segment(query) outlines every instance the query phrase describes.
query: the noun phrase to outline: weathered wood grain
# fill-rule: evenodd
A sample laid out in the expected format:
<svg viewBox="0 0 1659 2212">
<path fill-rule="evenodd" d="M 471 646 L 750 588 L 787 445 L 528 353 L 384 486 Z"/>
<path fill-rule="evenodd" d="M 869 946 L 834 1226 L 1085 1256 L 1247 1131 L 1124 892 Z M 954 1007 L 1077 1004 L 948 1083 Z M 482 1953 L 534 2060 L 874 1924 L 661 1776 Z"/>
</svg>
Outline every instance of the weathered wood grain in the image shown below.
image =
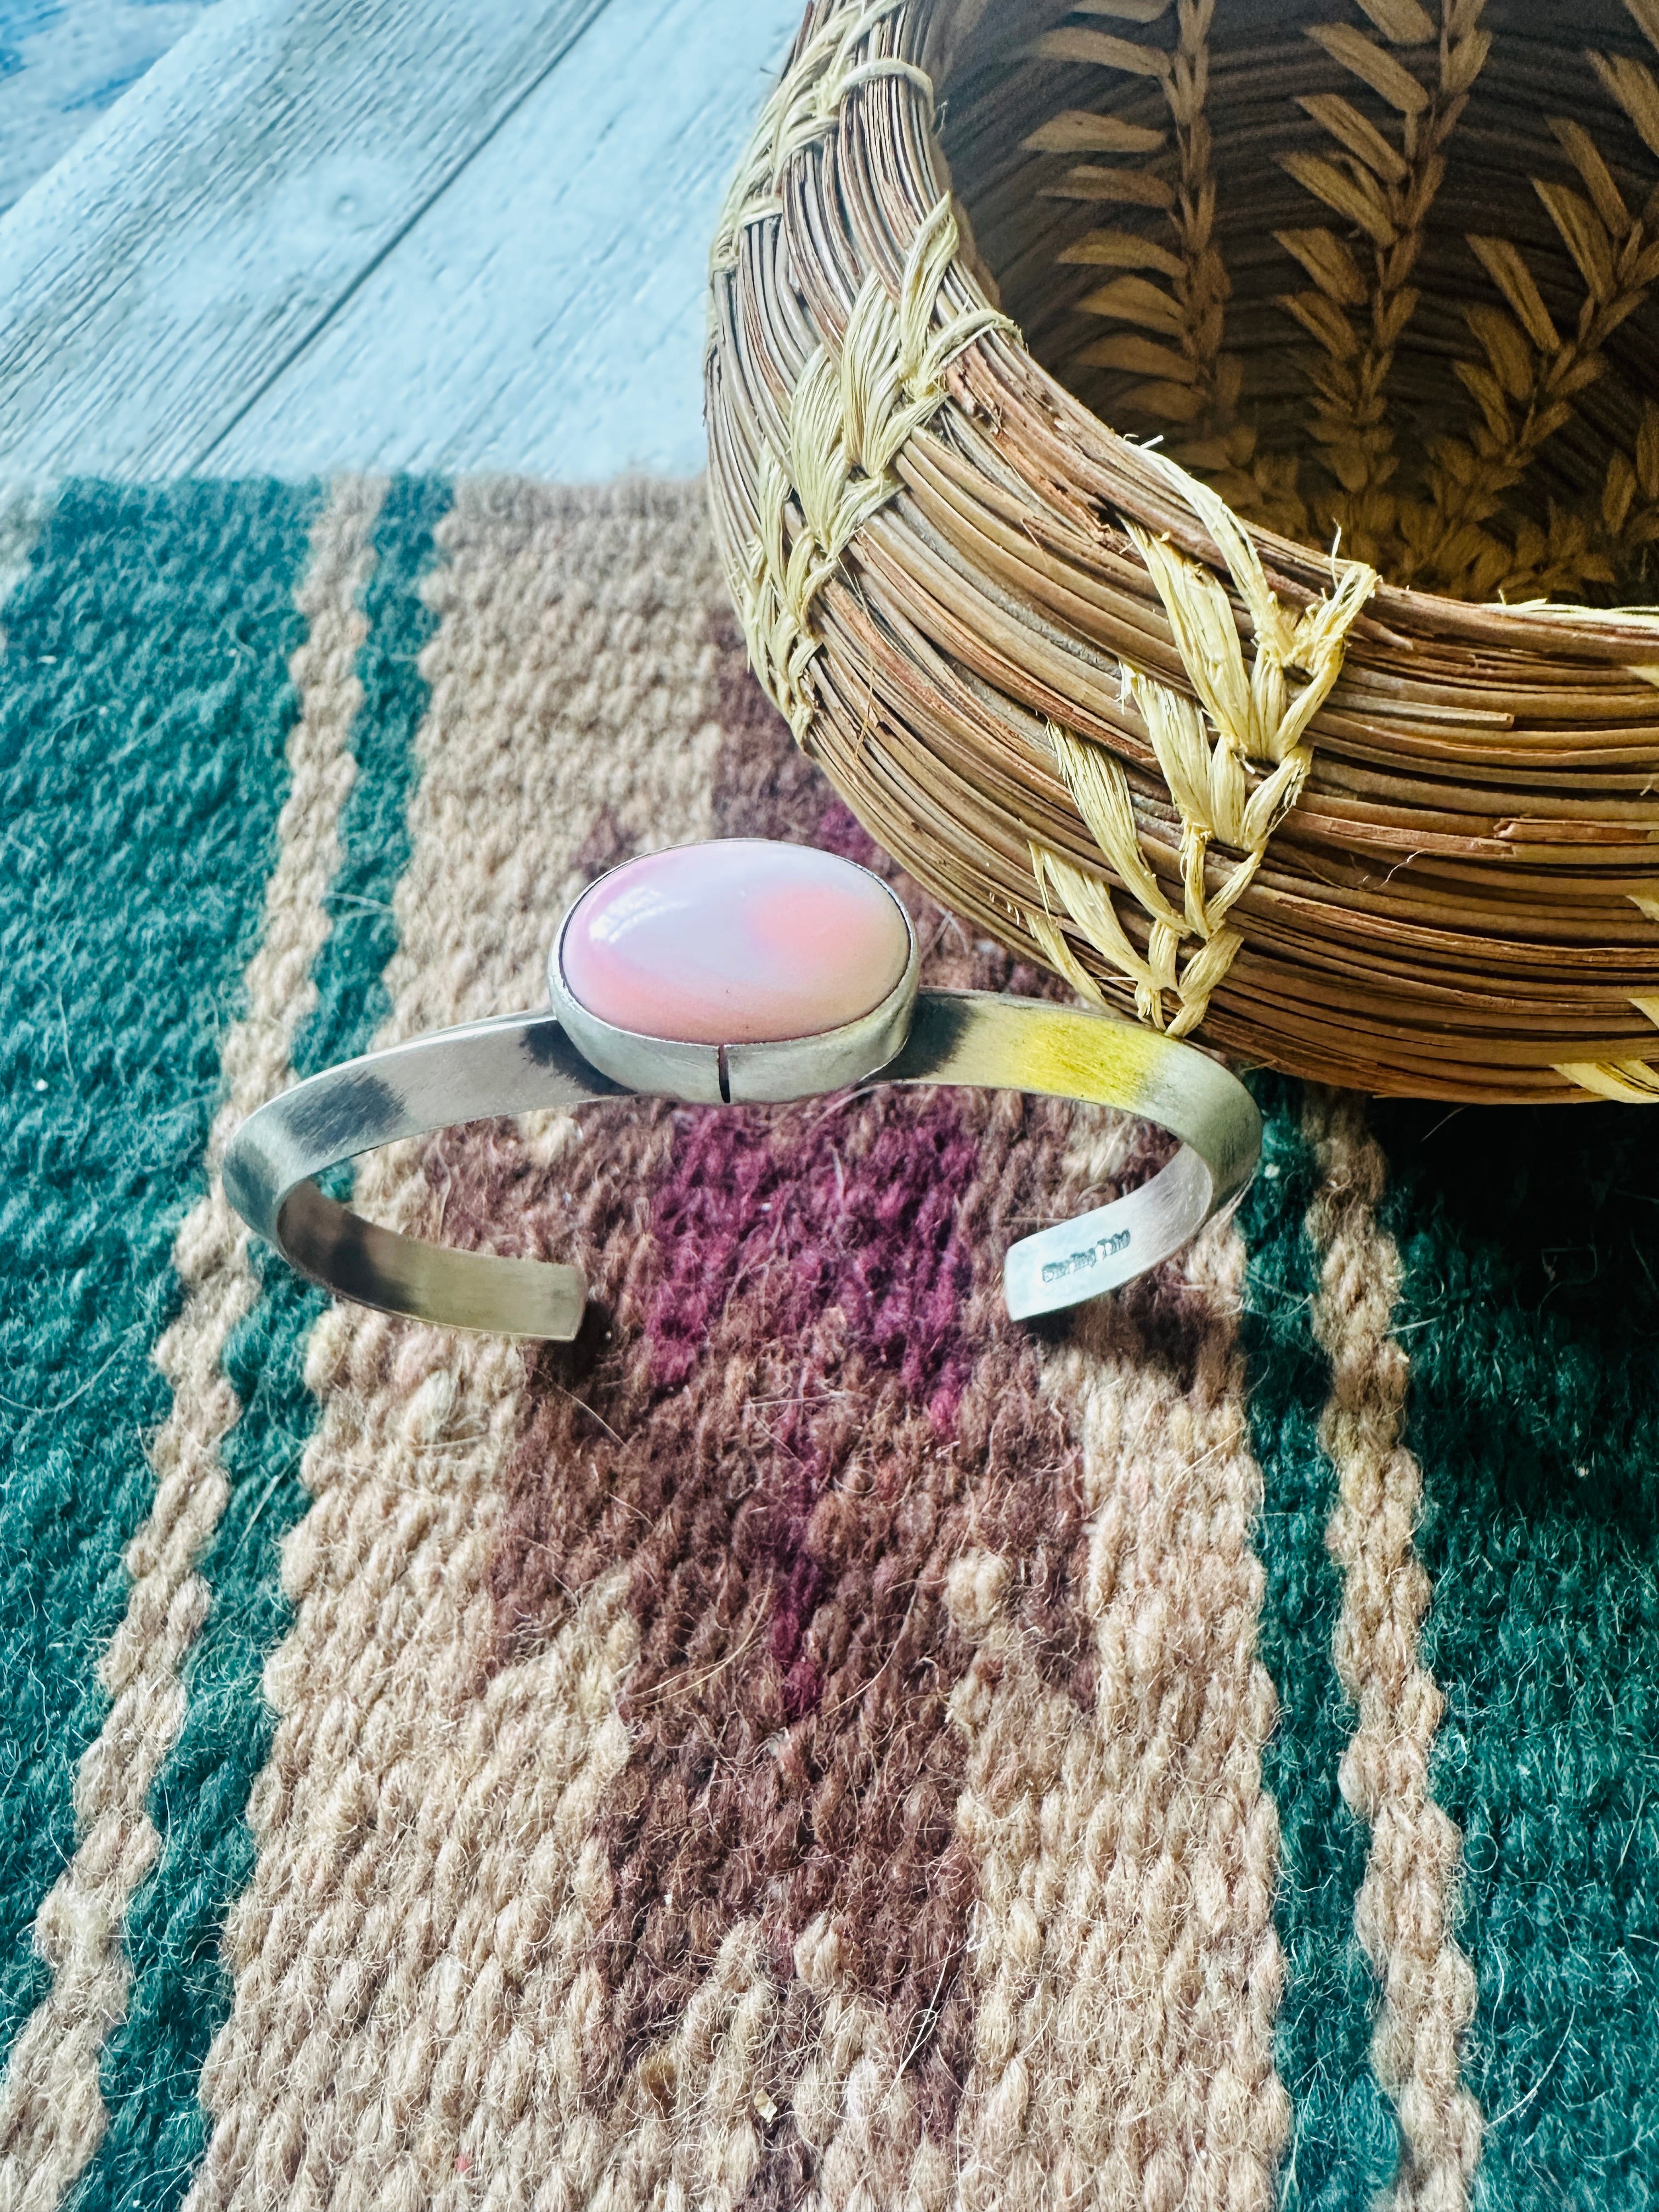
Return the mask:
<svg viewBox="0 0 1659 2212">
<path fill-rule="evenodd" d="M 14 204 L 199 17 L 210 0 L 21 0 L 21 4 L 0 4 L 0 212 Z"/>
<path fill-rule="evenodd" d="M 702 466 L 702 380 L 706 258 L 722 191 L 802 13 L 802 0 L 612 0 L 542 84 L 207 458 L 214 471 L 307 474 L 345 465 L 454 471 L 503 468 L 573 481 L 598 479 L 629 468 L 689 475 Z"/>
<path fill-rule="evenodd" d="M 605 1 L 599 0 L 222 0 L 0 222 L 0 476 L 76 471 L 137 478 L 197 468 L 562 58 Z"/>
</svg>

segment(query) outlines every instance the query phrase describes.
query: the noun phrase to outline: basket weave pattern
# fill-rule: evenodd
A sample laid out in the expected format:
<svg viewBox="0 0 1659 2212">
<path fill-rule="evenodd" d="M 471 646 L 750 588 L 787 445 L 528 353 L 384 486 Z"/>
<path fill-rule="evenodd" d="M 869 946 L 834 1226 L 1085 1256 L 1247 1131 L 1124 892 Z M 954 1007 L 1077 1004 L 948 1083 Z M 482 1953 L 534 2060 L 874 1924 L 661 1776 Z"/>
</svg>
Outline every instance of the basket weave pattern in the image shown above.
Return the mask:
<svg viewBox="0 0 1659 2212">
<path fill-rule="evenodd" d="M 876 836 L 945 902 L 1093 1000 L 1253 1062 L 1379 1092 L 1481 1101 L 1659 1097 L 1659 619 L 1542 598 L 1620 593 L 1659 533 L 1659 412 L 1640 388 L 1648 293 L 1659 279 L 1659 5 L 1639 0 L 1544 36 L 1503 0 L 1343 0 L 1264 14 L 1251 0 L 1145 0 L 990 11 L 967 0 L 817 0 L 732 188 L 713 252 L 708 410 L 715 530 L 757 670 L 794 729 Z M 1495 144 L 1534 118 L 1493 174 L 1486 228 L 1468 228 Z"/>
</svg>

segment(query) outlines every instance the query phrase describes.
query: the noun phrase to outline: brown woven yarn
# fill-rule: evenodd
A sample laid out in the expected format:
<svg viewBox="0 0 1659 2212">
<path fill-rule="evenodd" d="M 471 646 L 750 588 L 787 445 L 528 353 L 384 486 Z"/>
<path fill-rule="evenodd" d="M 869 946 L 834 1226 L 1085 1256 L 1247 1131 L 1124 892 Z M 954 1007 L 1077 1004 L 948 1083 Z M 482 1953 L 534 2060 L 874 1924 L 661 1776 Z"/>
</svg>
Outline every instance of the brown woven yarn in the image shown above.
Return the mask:
<svg viewBox="0 0 1659 2212">
<path fill-rule="evenodd" d="M 1099 1002 L 1251 1062 L 1376 1092 L 1479 1101 L 1659 1097 L 1659 615 L 1643 612 L 1659 520 L 1659 0 L 1133 0 L 815 1 L 728 201 L 713 254 L 708 414 L 715 529 L 757 672 L 872 833 L 941 899 Z"/>
</svg>

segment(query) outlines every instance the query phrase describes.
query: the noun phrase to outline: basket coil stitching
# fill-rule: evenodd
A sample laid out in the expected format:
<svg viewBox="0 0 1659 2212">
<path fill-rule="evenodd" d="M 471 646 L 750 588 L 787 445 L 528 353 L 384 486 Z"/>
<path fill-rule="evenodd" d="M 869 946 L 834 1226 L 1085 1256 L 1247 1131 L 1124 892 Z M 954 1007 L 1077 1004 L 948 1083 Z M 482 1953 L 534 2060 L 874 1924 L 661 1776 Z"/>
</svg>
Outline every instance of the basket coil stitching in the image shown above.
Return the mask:
<svg viewBox="0 0 1659 2212">
<path fill-rule="evenodd" d="M 1364 562 L 1333 562 L 1333 591 L 1293 618 L 1270 587 L 1250 535 L 1221 496 L 1160 453 L 1141 449 L 1200 520 L 1230 572 L 1252 631 L 1248 668 L 1231 599 L 1218 575 L 1126 517 L 1121 519 L 1165 609 L 1191 697 L 1121 661 L 1125 700 L 1138 708 L 1181 822 L 1182 908 L 1167 899 L 1141 847 L 1125 771 L 1109 750 L 1049 721 L 1060 774 L 1108 865 L 1152 923 L 1144 957 L 1127 938 L 1104 882 L 1032 840 L 1029 854 L 1044 910 L 1016 917 L 1059 972 L 1097 1004 L 1104 1000 L 1048 905 L 1052 890 L 1072 926 L 1133 985 L 1139 1018 L 1179 1036 L 1197 1029 L 1242 944 L 1225 916 L 1260 870 L 1273 833 L 1300 797 L 1314 759 L 1307 732 L 1341 673 L 1347 635 L 1379 581 Z M 760 531 L 727 555 L 752 665 L 804 746 L 819 707 L 810 668 L 820 648 L 811 611 L 859 530 L 902 489 L 895 464 L 906 442 L 950 398 L 943 372 L 975 340 L 994 330 L 1024 345 L 1016 326 L 995 307 L 969 308 L 933 327 L 961 241 L 949 191 L 930 210 L 909 246 L 896 303 L 878 271 L 865 279 L 839 348 L 816 347 L 789 399 L 784 456 L 762 437 L 755 477 Z M 914 61 L 860 51 L 909 0 L 876 0 L 860 9 L 833 6 L 808 36 L 771 97 L 723 209 L 710 263 L 715 283 L 735 278 L 746 226 L 782 216 L 784 173 L 793 159 L 840 130 L 844 103 L 858 88 L 885 77 L 906 80 L 934 113 L 934 84 Z M 1659 1072 L 1642 1060 L 1559 1064 L 1556 1073 L 1585 1091 L 1622 1101 L 1659 1101 Z M 1213 845 L 1240 856 L 1218 889 L 1207 890 L 1205 864 Z M 1659 999 L 1632 1003 L 1659 1024 Z M 1607 618 L 1577 608 L 1559 611 L 1576 620 Z"/>
<path fill-rule="evenodd" d="M 759 487 L 763 531 L 748 544 L 739 589 L 740 612 L 752 663 L 803 744 L 817 706 L 805 672 L 820 645 L 810 625 L 811 606 L 860 527 L 902 489 L 891 464 L 914 429 L 936 411 L 947 396 L 941 376 L 952 358 L 988 328 L 1012 326 L 989 307 L 956 316 L 934 335 L 931 331 L 944 277 L 957 255 L 958 231 L 947 195 L 939 202 L 918 231 L 906 259 L 897 304 L 873 271 L 859 292 L 838 358 L 821 343 L 811 356 L 789 403 L 787 463 L 769 447 L 762 453 Z M 787 509 L 793 495 L 805 526 L 789 543 Z"/>
<path fill-rule="evenodd" d="M 1230 599 L 1214 575 L 1132 524 L 1126 524 L 1170 617 L 1180 654 L 1201 707 L 1125 662 L 1124 690 L 1139 708 L 1181 818 L 1184 909 L 1170 907 L 1140 848 L 1127 780 L 1116 760 L 1052 722 L 1048 726 L 1061 773 L 1108 861 L 1153 922 L 1146 956 L 1132 945 L 1099 879 L 1035 843 L 1031 863 L 1046 908 L 1025 919 L 1054 966 L 1088 1000 L 1106 1003 L 1045 904 L 1051 888 L 1075 927 L 1134 985 L 1139 1018 L 1178 1037 L 1197 1028 L 1241 944 L 1224 915 L 1259 870 L 1273 831 L 1299 795 L 1313 759 L 1305 732 L 1339 676 L 1346 633 L 1378 582 L 1364 564 L 1350 563 L 1334 592 L 1293 622 L 1269 586 L 1253 544 L 1222 500 L 1175 465 L 1152 455 L 1220 546 L 1254 623 L 1255 665 L 1247 671 Z M 762 529 L 745 546 L 737 594 L 751 664 L 804 746 L 817 706 L 805 672 L 819 649 L 810 612 L 859 528 L 902 489 L 892 465 L 908 437 L 946 401 L 944 368 L 988 329 L 1019 337 L 1009 319 L 990 307 L 967 311 L 932 330 L 945 277 L 958 254 L 959 228 L 947 192 L 921 224 L 906 258 L 897 303 L 873 270 L 859 292 L 838 356 L 822 343 L 811 357 L 789 403 L 787 461 L 766 446 L 757 470 Z M 914 63 L 855 54 L 899 0 L 877 0 L 842 32 L 833 16 L 809 40 L 770 99 L 723 211 L 710 264 L 714 277 L 736 270 L 743 227 L 781 210 L 781 173 L 793 155 L 836 129 L 847 95 L 879 76 L 903 76 L 933 103 L 933 83 Z M 1212 842 L 1243 855 L 1220 890 L 1206 893 L 1204 863 Z M 793 497 L 805 525 L 790 542 L 788 510 Z M 1195 939 L 1199 948 L 1179 967 L 1181 948 Z M 1308 680 L 1293 690 L 1287 676 L 1298 668 Z M 1248 766 L 1267 769 L 1252 790 Z"/>
<path fill-rule="evenodd" d="M 1178 1037 L 1197 1028 L 1243 941 L 1224 918 L 1261 867 L 1271 836 L 1299 797 L 1314 760 L 1306 732 L 1340 676 L 1348 630 L 1379 584 L 1375 570 L 1350 563 L 1332 592 L 1292 621 L 1269 586 L 1253 544 L 1220 497 L 1161 455 L 1147 455 L 1194 508 L 1223 552 L 1254 626 L 1254 664 L 1248 671 L 1230 599 L 1214 574 L 1132 523 L 1125 525 L 1158 589 L 1198 703 L 1124 662 L 1120 664 L 1126 692 L 1139 710 L 1180 817 L 1184 911 L 1171 908 L 1140 848 L 1126 775 L 1111 756 L 1050 722 L 1057 758 L 1075 804 L 1115 872 L 1153 921 L 1146 957 L 1130 944 L 1101 884 L 1036 843 L 1031 855 L 1039 887 L 1051 886 L 1097 950 L 1134 983 L 1139 1018 Z M 1032 933 L 1056 969 L 1085 996 L 1103 1006 L 1103 996 L 1047 912 L 1028 917 Z M 1206 863 L 1212 842 L 1243 856 L 1217 892 L 1206 891 Z M 1192 937 L 1200 945 L 1177 975 L 1177 953 Z M 1172 991 L 1180 1010 L 1166 1022 L 1164 994 Z M 1297 689 L 1288 682 L 1292 669 L 1308 679 Z M 1252 789 L 1250 770 L 1266 771 Z"/>
<path fill-rule="evenodd" d="M 748 224 L 781 213 L 781 187 L 784 171 L 795 155 L 837 131 L 842 103 L 856 87 L 885 77 L 902 77 L 923 94 L 931 118 L 933 103 L 933 80 L 915 64 L 895 57 L 870 57 L 856 62 L 857 48 L 906 0 L 872 0 L 847 25 L 845 7 L 836 9 L 803 46 L 770 95 L 722 206 L 709 261 L 712 277 L 731 274 L 738 266 L 742 229 Z"/>
</svg>

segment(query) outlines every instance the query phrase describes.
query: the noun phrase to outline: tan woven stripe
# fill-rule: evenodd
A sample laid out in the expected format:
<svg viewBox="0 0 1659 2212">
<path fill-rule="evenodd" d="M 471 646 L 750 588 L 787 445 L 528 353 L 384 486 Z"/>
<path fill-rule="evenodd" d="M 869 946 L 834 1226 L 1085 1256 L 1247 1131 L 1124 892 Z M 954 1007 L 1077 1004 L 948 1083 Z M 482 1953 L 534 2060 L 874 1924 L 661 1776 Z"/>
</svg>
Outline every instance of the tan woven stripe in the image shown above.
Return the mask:
<svg viewBox="0 0 1659 2212">
<path fill-rule="evenodd" d="M 228 1336 L 258 1296 L 243 1229 L 225 1203 L 216 1173 L 228 1134 L 254 1106 L 289 1082 L 292 1041 L 315 998 L 309 971 L 330 928 L 325 898 L 337 866 L 337 815 L 355 775 L 349 739 L 362 691 L 354 669 L 367 629 L 360 607 L 372 560 L 369 539 L 384 486 L 349 478 L 336 485 L 312 529 L 309 562 L 295 601 L 310 629 L 290 664 L 301 708 L 287 748 L 291 789 L 277 823 L 277 857 L 265 890 L 264 931 L 246 975 L 246 1013 L 226 1030 L 222 1058 L 226 1096 L 210 1136 L 207 1191 L 184 1219 L 173 1258 L 186 1295 L 182 1310 L 155 1356 L 173 1391 L 172 1407 L 151 1450 L 157 1481 L 153 1507 L 125 1558 L 131 1583 L 125 1615 L 100 1665 L 100 1680 L 113 1701 L 100 1733 L 83 1755 L 76 1782 L 77 1848 L 38 1914 L 34 1941 L 53 1971 L 52 1987 L 15 2044 L 0 2097 L 0 2202 L 19 2212 L 55 2206 L 96 2148 L 107 2124 L 98 2075 L 103 2041 L 125 2014 L 130 1976 L 120 1939 L 125 1908 L 161 1848 L 146 1803 L 158 1770 L 176 1740 L 186 1703 L 179 1669 L 204 1619 L 210 1593 L 195 1570 L 227 1502 L 218 1447 L 242 1410 L 220 1365 Z"/>
<path fill-rule="evenodd" d="M 0 653 L 4 652 L 6 641 L 3 620 L 5 604 L 26 576 L 35 543 L 51 510 L 54 495 L 47 486 L 21 484 L 0 484 Z"/>
<path fill-rule="evenodd" d="M 249 1807 L 258 1862 L 226 1936 L 234 2002 L 202 2078 L 214 2131 L 191 2206 L 477 2203 L 479 2176 L 522 2175 L 528 2202 L 555 2142 L 580 2146 L 582 2019 L 571 1980 L 605 1866 L 590 1838 L 598 1793 L 626 1754 L 615 1705 L 635 1633 L 614 1583 L 602 1581 L 556 1627 L 550 1648 L 489 1678 L 495 1632 L 489 1571 L 526 1381 L 522 1352 L 335 1308 L 314 1334 L 307 1372 L 325 1406 L 302 1474 L 314 1501 L 284 1553 L 294 1627 L 266 1670 L 279 1728 Z M 714 748 L 708 615 L 718 590 L 699 489 L 639 486 L 580 495 L 508 484 L 462 486 L 438 538 L 447 561 L 427 586 L 441 624 L 422 661 L 433 697 L 419 736 L 410 864 L 394 900 L 401 949 L 391 966 L 388 1038 L 541 1000 L 547 939 L 597 827 L 624 848 L 707 836 Z M 365 1161 L 358 1194 L 376 1218 L 431 1232 L 442 1202 L 415 1146 Z M 750 2000 L 752 1961 L 740 1942 L 713 1963 L 709 2019 L 719 2039 Z M 581 1124 L 544 1116 L 531 1135 L 534 1157 L 579 1176 Z M 690 2095 L 712 2129 L 730 2097 L 715 2048 Z"/>
<path fill-rule="evenodd" d="M 1428 1762 L 1445 1700 L 1419 1658 L 1419 1634 L 1431 1591 L 1413 1540 L 1423 1490 L 1419 1465 L 1401 1439 L 1410 1363 L 1391 1329 L 1402 1275 L 1398 1250 L 1376 1215 L 1387 1174 L 1382 1152 L 1367 1129 L 1362 1102 L 1346 1093 L 1310 1093 L 1304 1124 L 1323 1174 L 1308 1229 L 1322 1261 L 1313 1327 L 1332 1364 L 1332 1389 L 1320 1436 L 1336 1471 L 1338 1500 L 1327 1532 L 1329 1547 L 1344 1571 L 1343 1601 L 1334 1638 L 1334 1665 L 1359 1714 L 1340 1777 L 1345 1799 L 1372 1828 L 1366 1869 L 1356 1905 L 1356 1930 L 1384 1986 L 1372 2052 L 1377 2078 L 1397 2107 L 1403 2138 L 1401 2169 L 1392 2201 L 1401 2212 L 1452 2212 L 1467 2204 L 1480 2149 L 1482 2113 L 1461 2079 L 1461 2043 L 1475 2012 L 1475 1976 L 1450 1932 L 1462 1838 L 1429 1792 Z"/>
<path fill-rule="evenodd" d="M 102 2039 L 124 2010 L 127 1977 L 118 1939 L 125 1905 L 152 1862 L 160 1841 L 143 1807 L 183 1714 L 178 1665 L 201 1624 L 207 1593 L 191 1570 L 222 1511 L 226 1491 L 216 1449 L 240 1410 L 218 1366 L 226 1339 L 256 1294 L 242 1237 L 215 1183 L 183 1223 L 173 1252 L 187 1302 L 155 1354 L 174 1391 L 173 1410 L 155 1441 L 156 1501 L 126 1557 L 133 1583 L 127 1613 L 99 1670 L 114 1705 L 77 1778 L 76 1808 L 82 1833 L 74 1859 L 41 1909 L 36 1938 L 55 1971 L 53 1989 L 15 2046 L 0 2110 L 7 2183 L 27 2181 L 18 2203 L 52 2203 L 95 2147 L 105 2124 L 96 2071 Z M 380 488 L 350 480 L 338 486 L 313 529 L 310 564 L 297 599 L 311 632 L 292 662 L 302 708 L 288 747 L 292 789 L 278 823 L 278 857 L 266 890 L 264 933 L 246 977 L 248 1013 L 228 1030 L 222 1060 L 228 1092 L 210 1141 L 210 1174 L 235 1121 L 288 1079 L 291 1040 L 311 1001 L 308 970 L 329 927 L 323 899 L 337 861 L 335 823 L 353 774 L 347 741 L 360 693 L 353 668 L 365 630 L 359 605 L 369 564 L 368 538 L 380 500 Z"/>
<path fill-rule="evenodd" d="M 917 2076 L 903 2067 L 908 2053 L 896 2039 L 892 2013 L 861 1995 L 841 1954 L 840 1940 L 822 1918 L 808 1925 L 794 1946 L 795 1970 L 822 2006 L 809 2056 L 791 2094 L 791 2109 L 800 2137 L 814 2154 L 813 2212 L 857 2212 L 884 2199 L 887 2189 L 907 2212 L 943 2212 L 951 2197 L 954 2164 L 950 2153 L 920 2123 Z"/>
<path fill-rule="evenodd" d="M 539 1977 L 539 2014 L 556 2054 L 541 2063 L 558 2081 L 558 2094 L 526 2117 L 507 2170 L 528 2177 L 523 2197 L 499 2194 L 493 2201 L 635 2212 L 662 2204 L 734 2209 L 759 2163 L 757 2112 L 773 2109 L 767 2091 L 781 2000 L 760 1924 L 751 1919 L 737 1923 L 722 1939 L 697 1990 L 673 2027 L 634 2068 L 616 2103 L 605 2114 L 580 2111 L 573 2090 L 580 2071 L 583 2023 L 597 2016 L 605 1999 L 599 1975 L 589 1964 L 559 1986 L 556 1975 Z M 459 2212 L 472 2200 L 458 2189 L 446 2203 L 446 2212 Z M 468 2142 L 479 2142 L 486 2132 L 474 2125 Z"/>
<path fill-rule="evenodd" d="M 952 1616 L 980 1652 L 953 1705 L 971 1747 L 957 1829 L 973 1849 L 982 1893 L 975 1923 L 975 2049 L 961 2130 L 960 2206 L 979 2212 L 1039 2205 L 1266 2208 L 1288 2125 L 1288 2101 L 1273 2070 L 1270 2040 L 1283 1975 L 1272 1911 L 1279 1850 L 1276 1808 L 1261 1784 L 1261 1752 L 1275 1716 L 1274 1692 L 1255 1653 L 1263 1575 L 1250 1541 L 1262 1485 L 1248 1440 L 1237 1325 L 1243 1253 L 1236 1232 L 1216 1229 L 1143 1293 L 1088 1309 L 1071 1343 L 1051 1357 L 1048 1381 L 1081 1434 L 1091 1532 L 1084 1604 L 1097 1665 L 1092 1716 L 1082 1720 L 1069 1693 L 1045 1686 L 1007 1618 L 1008 1562 L 985 1553 L 963 1559 L 951 1582 Z M 1092 1158 L 1082 1145 L 1073 1166 L 1079 1182 L 1097 1183 L 1121 1164 L 1133 1133 L 1109 1123 Z"/>
</svg>

